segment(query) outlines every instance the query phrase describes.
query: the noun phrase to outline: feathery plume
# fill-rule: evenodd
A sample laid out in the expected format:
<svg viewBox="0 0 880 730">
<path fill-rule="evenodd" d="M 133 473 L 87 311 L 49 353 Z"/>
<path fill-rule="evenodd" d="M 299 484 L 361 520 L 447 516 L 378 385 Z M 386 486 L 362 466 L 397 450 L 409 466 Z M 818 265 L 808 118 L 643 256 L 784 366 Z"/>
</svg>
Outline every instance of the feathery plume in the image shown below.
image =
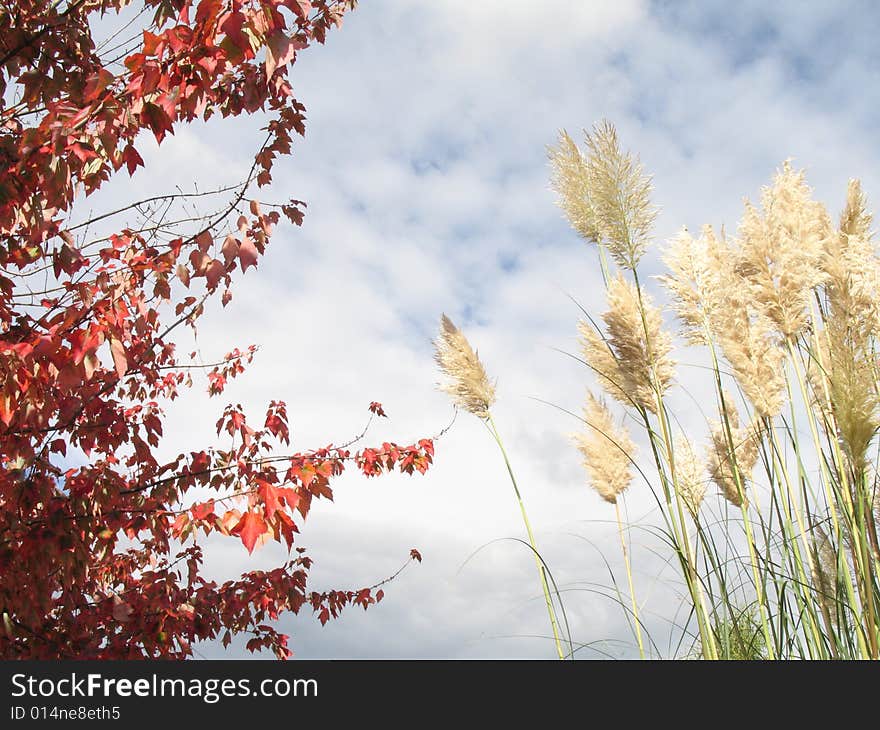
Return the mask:
<svg viewBox="0 0 880 730">
<path fill-rule="evenodd" d="M 559 137 L 558 147 L 548 146 L 548 155 L 551 165 L 550 187 L 557 193 L 558 198 L 557 203 L 576 232 L 587 241 L 598 243 L 603 239 L 597 220 L 597 215 L 589 195 L 590 185 L 589 172 L 587 163 L 577 145 L 567 132 L 561 131 Z"/>
<path fill-rule="evenodd" d="M 718 320 L 721 310 L 728 305 L 724 295 L 722 256 L 722 250 L 711 226 L 704 226 L 701 237 L 694 239 L 685 228 L 670 241 L 663 259 L 671 273 L 658 277 L 674 298 L 673 308 L 682 324 L 684 336 L 690 344 L 701 345 L 709 344 L 713 323 Z"/>
<path fill-rule="evenodd" d="M 848 183 L 846 203 L 840 217 L 839 228 L 840 232 L 850 237 L 866 240 L 871 238 L 871 228 L 873 217 L 867 209 L 867 199 L 862 190 L 860 180 L 851 178 Z"/>
<path fill-rule="evenodd" d="M 439 337 L 435 341 L 435 358 L 441 370 L 448 377 L 448 382 L 440 384 L 440 389 L 451 395 L 456 405 L 484 420 L 500 450 L 506 466 L 526 530 L 529 545 L 534 555 L 557 652 L 560 659 L 565 657 L 559 635 L 558 624 L 545 573 L 545 566 L 540 557 L 526 509 L 504 444 L 489 411 L 495 400 L 494 386 L 490 383 L 482 363 L 464 335 L 444 313 L 441 317 Z"/>
<path fill-rule="evenodd" d="M 581 320 L 578 324 L 578 330 L 581 337 L 581 348 L 585 361 L 596 374 L 603 389 L 617 401 L 626 405 L 638 405 L 633 396 L 623 388 L 624 377 L 617 359 L 609 344 L 595 328 L 591 323 Z"/>
<path fill-rule="evenodd" d="M 495 387 L 490 383 L 482 363 L 464 335 L 444 313 L 441 318 L 440 334 L 435 343 L 435 359 L 441 370 L 449 378 L 448 382 L 440 385 L 440 389 L 449 394 L 458 406 L 482 419 L 488 419 L 490 406 L 495 402 Z"/>
<path fill-rule="evenodd" d="M 723 421 L 713 422 L 711 426 L 711 445 L 707 452 L 708 470 L 711 479 L 719 488 L 723 496 L 736 507 L 742 505 L 746 482 L 751 476 L 759 456 L 757 436 L 753 428 L 741 428 L 738 413 L 733 403 L 732 396 L 725 394 L 725 400 L 727 419 L 730 430 L 730 441 Z"/>
<path fill-rule="evenodd" d="M 674 440 L 674 445 L 676 480 L 676 487 L 685 505 L 695 519 L 705 496 L 706 488 L 706 483 L 704 465 L 696 456 L 688 439 L 682 434 L 677 434 Z"/>
<path fill-rule="evenodd" d="M 616 503 L 618 495 L 627 489 L 632 480 L 631 459 L 635 452 L 635 446 L 624 427 L 616 425 L 606 404 L 589 393 L 583 415 L 590 430 L 586 434 L 580 433 L 575 436 L 577 447 L 583 457 L 583 462 L 590 484 L 602 498 L 612 504 Z"/>
<path fill-rule="evenodd" d="M 603 316 L 608 336 L 604 339 L 583 321 L 579 326 L 582 337 L 582 349 L 586 361 L 598 374 L 608 393 L 626 405 L 637 404 L 656 413 L 656 396 L 668 389 L 674 375 L 674 362 L 671 358 L 672 342 L 670 335 L 662 329 L 660 310 L 653 306 L 649 297 L 644 294 L 640 300 L 637 288 L 619 274 L 608 282 L 609 309 Z"/>
<path fill-rule="evenodd" d="M 836 427 L 836 433 L 853 467 L 858 470 L 864 466 L 868 449 L 880 425 L 880 397 L 877 392 L 875 368 L 869 336 L 854 323 L 847 321 L 833 311 L 826 317 L 826 327 L 813 338 L 813 351 L 808 374 L 814 401 L 823 416 L 821 420 L 825 429 Z"/>
<path fill-rule="evenodd" d="M 808 370 L 814 401 L 823 417 L 823 426 L 838 437 L 854 469 L 863 468 L 868 448 L 880 425 L 880 398 L 877 393 L 874 345 L 880 319 L 880 266 L 872 240 L 872 217 L 867 210 L 867 202 L 858 180 L 850 180 L 847 191 L 847 201 L 840 218 L 839 230 L 826 241 L 822 263 L 825 274 L 824 328 L 812 338 L 813 349 Z"/>
<path fill-rule="evenodd" d="M 706 266 L 710 273 L 706 281 L 706 299 L 717 304 L 712 306 L 704 306 L 703 311 L 709 319 L 709 327 L 724 356 L 730 364 L 737 382 L 760 417 L 773 417 L 780 412 L 784 404 L 785 383 L 784 374 L 784 353 L 780 346 L 779 335 L 775 332 L 772 324 L 752 298 L 749 285 L 736 268 L 737 253 L 732 245 L 723 239 L 719 241 L 713 237 L 706 239 Z"/>
<path fill-rule="evenodd" d="M 649 241 L 657 211 L 649 199 L 652 188 L 650 177 L 646 176 L 638 159 L 620 150 L 616 130 L 609 122 L 605 121 L 594 126 L 592 134 L 584 132 L 588 151 L 586 158 L 565 130 L 560 133 L 559 146 L 547 148 L 552 169 L 551 186 L 558 194 L 558 201 L 574 229 L 587 240 L 607 247 L 612 256 L 621 267 L 633 270 L 642 256 Z"/>
<path fill-rule="evenodd" d="M 785 402 L 784 355 L 775 337 L 769 320 L 761 314 L 750 314 L 746 305 L 739 307 L 732 302 L 730 308 L 723 318 L 724 325 L 718 335 L 718 340 L 725 357 L 731 365 L 737 382 L 754 408 L 758 416 L 771 418 L 780 412 Z"/>
<path fill-rule="evenodd" d="M 825 292 L 829 312 L 849 321 L 855 326 L 864 329 L 866 336 L 877 335 L 880 331 L 880 266 L 873 243 L 870 239 L 852 236 L 840 232 L 833 236 L 823 255 L 822 268 L 826 275 Z"/>
<path fill-rule="evenodd" d="M 867 210 L 867 202 L 858 180 L 851 180 L 848 186 L 846 205 L 841 215 L 839 230 L 826 243 L 821 266 L 826 274 L 825 291 L 829 315 L 846 321 L 865 339 L 880 334 L 880 265 L 872 238 L 872 216 Z"/>
<path fill-rule="evenodd" d="M 671 273 L 659 278 L 673 296 L 676 314 L 682 323 L 685 337 L 692 344 L 708 344 L 715 340 L 730 363 L 740 386 L 760 416 L 775 416 L 784 404 L 783 354 L 768 318 L 755 309 L 748 284 L 736 269 L 737 251 L 724 239 L 719 240 L 710 226 L 704 226 L 701 237 L 694 239 L 685 229 L 669 242 L 664 259 Z"/>
<path fill-rule="evenodd" d="M 825 275 L 820 265 L 823 249 L 832 232 L 830 219 L 824 206 L 811 198 L 811 189 L 806 185 L 803 171 L 795 172 L 787 160 L 770 185 L 762 190 L 762 212 L 747 202 L 739 230 L 740 245 L 738 270 L 749 286 L 750 293 L 760 309 L 780 334 L 788 338 L 794 337 L 805 328 L 809 320 L 809 307 L 813 289 L 824 281 Z"/>
</svg>

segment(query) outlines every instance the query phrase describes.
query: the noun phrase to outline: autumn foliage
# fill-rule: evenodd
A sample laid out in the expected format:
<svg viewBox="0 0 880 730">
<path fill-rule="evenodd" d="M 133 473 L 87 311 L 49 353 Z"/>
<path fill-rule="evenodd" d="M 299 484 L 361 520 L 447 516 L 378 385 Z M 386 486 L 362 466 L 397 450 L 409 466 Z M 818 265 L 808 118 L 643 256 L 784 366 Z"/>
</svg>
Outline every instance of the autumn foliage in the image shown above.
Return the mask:
<svg viewBox="0 0 880 730">
<path fill-rule="evenodd" d="M 304 133 L 304 107 L 294 98 L 288 74 L 300 51 L 324 38 L 356 0 L 144 0 L 143 32 L 100 48 L 93 37 L 95 24 L 128 6 L 127 0 L 0 0 L 0 507 L 0 658 L 186 658 L 194 641 L 245 634 L 249 650 L 267 649 L 288 657 L 287 639 L 270 624 L 283 612 L 310 608 L 323 623 L 349 604 L 370 605 L 383 596 L 377 590 L 312 591 L 306 583 L 311 562 L 295 539 L 314 499 L 332 497 L 331 482 L 348 466 L 372 477 L 390 471 L 425 472 L 433 458 L 432 440 L 353 451 L 347 445 L 290 453 L 286 404 L 274 400 L 257 422 L 236 405 L 223 408 L 216 426 L 226 448 L 212 447 L 159 459 L 164 404 L 194 382 L 192 374 L 207 371 L 207 391 L 214 397 L 251 362 L 255 348 L 236 350 L 206 366 L 178 352 L 174 338 L 185 326 L 195 327 L 211 296 L 229 303 L 233 281 L 257 266 L 282 215 L 300 225 L 303 204 L 295 200 L 261 207 L 252 190 L 270 184 L 274 161 L 290 153 L 292 136 Z M 115 210 L 76 219 L 73 205 L 115 176 L 127 179 L 145 164 L 139 149 L 149 134 L 159 143 L 187 122 L 260 113 L 268 120 L 246 181 L 226 192 L 223 204 L 200 219 L 92 233 L 97 222 L 113 225 Z M 251 571 L 221 585 L 202 574 L 203 536 L 217 534 L 240 541 L 249 553 L 266 541 L 279 541 L 290 550 L 290 560 L 270 571 Z M 380 404 L 373 402 L 371 418 L 385 415 Z M 169 191 L 168 203 L 186 195 Z"/>
</svg>

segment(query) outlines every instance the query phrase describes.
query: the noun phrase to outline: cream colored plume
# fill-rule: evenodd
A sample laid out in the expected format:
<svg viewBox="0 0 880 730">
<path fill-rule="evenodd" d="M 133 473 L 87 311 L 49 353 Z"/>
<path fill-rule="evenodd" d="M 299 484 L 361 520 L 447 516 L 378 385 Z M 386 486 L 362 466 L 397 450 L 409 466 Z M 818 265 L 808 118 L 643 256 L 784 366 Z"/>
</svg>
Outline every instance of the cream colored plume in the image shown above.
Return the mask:
<svg viewBox="0 0 880 730">
<path fill-rule="evenodd" d="M 608 282 L 608 311 L 602 316 L 606 326 L 606 338 L 602 338 L 590 324 L 579 322 L 583 355 L 588 365 L 596 371 L 603 386 L 610 395 L 626 405 L 638 405 L 656 413 L 656 397 L 667 390 L 674 376 L 674 362 L 671 358 L 672 342 L 670 335 L 662 329 L 660 310 L 653 306 L 649 297 L 644 294 L 640 300 L 637 288 L 619 274 Z"/>
<path fill-rule="evenodd" d="M 682 434 L 678 434 L 674 440 L 674 449 L 676 484 L 676 488 L 682 500 L 692 516 L 696 517 L 704 499 L 707 485 L 704 465 L 696 456 L 687 438 Z"/>
<path fill-rule="evenodd" d="M 624 389 L 624 376 L 610 345 L 591 324 L 582 320 L 578 322 L 578 330 L 581 337 L 581 348 L 585 361 L 596 374 L 603 389 L 616 400 L 626 405 L 638 405 L 639 401 Z"/>
<path fill-rule="evenodd" d="M 751 313 L 746 303 L 738 304 L 732 301 L 724 315 L 717 335 L 723 354 L 731 365 L 738 384 L 760 417 L 773 417 L 780 412 L 785 402 L 785 356 L 779 345 L 770 322 L 764 315 Z"/>
<path fill-rule="evenodd" d="M 812 198 L 812 191 L 805 183 L 803 171 L 795 172 L 787 160 L 771 185 L 763 190 L 761 212 L 747 202 L 744 215 L 739 228 L 740 245 L 738 270 L 749 286 L 749 292 L 760 311 L 783 337 L 795 337 L 807 326 L 814 288 L 824 282 L 825 276 L 820 264 L 828 240 L 833 234 L 830 219 L 824 206 Z"/>
<path fill-rule="evenodd" d="M 833 311 L 826 317 L 826 325 L 812 340 L 813 352 L 808 374 L 815 402 L 823 416 L 821 421 L 826 430 L 833 429 L 832 434 L 839 438 L 852 465 L 858 470 L 865 465 L 868 449 L 880 425 L 880 399 L 876 388 L 877 376 L 875 358 L 868 333 L 855 322 L 849 322 Z"/>
<path fill-rule="evenodd" d="M 822 264 L 825 274 L 824 326 L 811 338 L 812 350 L 808 374 L 815 400 L 823 416 L 823 425 L 840 439 L 853 466 L 859 470 L 864 464 L 868 448 L 880 424 L 880 405 L 876 385 L 875 341 L 880 320 L 880 267 L 872 239 L 872 218 L 867 209 L 867 202 L 858 180 L 851 180 L 848 185 L 846 205 L 840 219 L 839 229 L 826 243 Z"/>
<path fill-rule="evenodd" d="M 725 393 L 725 403 L 730 434 L 729 440 L 723 421 L 713 422 L 711 426 L 711 445 L 707 451 L 708 471 L 711 479 L 719 488 L 723 496 L 736 507 L 742 505 L 747 482 L 751 477 L 759 456 L 757 435 L 753 428 L 741 428 L 738 414 L 731 396 Z"/>
<path fill-rule="evenodd" d="M 572 227 L 586 240 L 597 243 L 603 240 L 597 219 L 597 214 L 589 194 L 590 188 L 589 169 L 586 161 L 574 140 L 563 130 L 559 136 L 558 147 L 548 147 L 548 154 L 551 164 L 551 186 L 558 196 L 557 202 L 564 212 Z"/>
<path fill-rule="evenodd" d="M 548 153 L 552 168 L 551 185 L 558 195 L 558 202 L 575 230 L 587 240 L 607 247 L 612 256 L 621 267 L 633 270 L 642 256 L 649 241 L 656 216 L 656 210 L 650 200 L 652 185 L 649 177 L 645 175 L 638 159 L 620 150 L 615 127 L 606 121 L 594 126 L 592 134 L 584 133 L 588 152 L 585 157 L 565 130 L 560 134 L 558 147 L 548 147 Z"/>
<path fill-rule="evenodd" d="M 841 214 L 839 225 L 840 232 L 850 237 L 869 241 L 872 237 L 871 227 L 873 220 L 873 216 L 867 209 L 867 199 L 862 190 L 861 183 L 858 179 L 850 179 L 848 184 L 846 205 Z"/>
<path fill-rule="evenodd" d="M 605 403 L 588 393 L 584 416 L 588 429 L 587 433 L 580 433 L 575 436 L 577 447 L 583 457 L 583 462 L 590 484 L 602 498 L 611 503 L 616 503 L 618 495 L 627 489 L 632 480 L 631 461 L 635 454 L 635 446 L 624 427 L 616 425 Z"/>
<path fill-rule="evenodd" d="M 726 239 L 717 239 L 711 226 L 705 226 L 699 239 L 694 239 L 685 229 L 669 242 L 664 259 L 671 273 L 659 278 L 673 296 L 675 312 L 683 325 L 683 333 L 691 344 L 717 344 L 730 364 L 739 385 L 753 405 L 758 415 L 771 417 L 779 413 L 784 403 L 784 354 L 772 322 L 753 298 L 750 284 L 741 274 L 736 265 L 739 253 Z"/>
<path fill-rule="evenodd" d="M 703 290 L 697 293 L 706 299 L 701 311 L 688 315 L 692 317 L 703 315 L 713 338 L 730 364 L 738 384 L 760 417 L 773 417 L 779 413 L 785 402 L 785 357 L 779 337 L 771 321 L 752 297 L 751 287 L 737 269 L 737 251 L 726 239 L 718 240 L 714 236 L 703 235 L 707 245 L 701 249 L 706 261 L 703 265 L 707 273 L 702 281 Z"/>
<path fill-rule="evenodd" d="M 875 248 L 871 228 L 873 218 L 867 210 L 867 202 L 858 180 L 850 180 L 847 192 L 847 202 L 841 217 L 838 232 L 827 241 L 822 267 L 827 276 L 825 287 L 828 315 L 848 322 L 848 327 L 858 329 L 864 337 L 877 336 L 880 332 L 880 265 Z"/>
<path fill-rule="evenodd" d="M 456 405 L 482 419 L 489 419 L 489 409 L 495 401 L 495 387 L 490 383 L 482 363 L 462 332 L 461 332 L 444 313 L 441 318 L 440 334 L 435 343 L 435 359 L 448 381 L 440 385 L 440 389 L 451 395 Z"/>
<path fill-rule="evenodd" d="M 714 324 L 723 316 L 722 310 L 727 307 L 724 256 L 726 252 L 717 239 L 711 226 L 705 226 L 700 237 L 695 240 L 685 228 L 668 243 L 663 259 L 671 274 L 658 277 L 673 296 L 673 308 L 683 326 L 683 334 L 690 344 L 709 344 Z"/>
</svg>

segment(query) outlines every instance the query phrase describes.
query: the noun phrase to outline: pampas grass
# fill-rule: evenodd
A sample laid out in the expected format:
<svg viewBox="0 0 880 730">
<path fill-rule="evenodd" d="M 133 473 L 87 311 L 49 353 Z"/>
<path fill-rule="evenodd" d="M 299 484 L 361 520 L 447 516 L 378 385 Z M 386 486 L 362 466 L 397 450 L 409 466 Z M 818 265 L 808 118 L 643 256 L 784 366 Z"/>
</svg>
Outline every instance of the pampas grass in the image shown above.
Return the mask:
<svg viewBox="0 0 880 730">
<path fill-rule="evenodd" d="M 609 310 L 602 315 L 606 328 L 605 334 L 596 331 L 592 324 L 582 321 L 578 324 L 584 358 L 600 376 L 608 393 L 621 403 L 637 405 L 652 412 L 656 412 L 657 396 L 668 389 L 674 375 L 674 363 L 670 357 L 672 342 L 668 333 L 662 330 L 660 312 L 634 285 L 619 275 L 608 281 Z"/>
<path fill-rule="evenodd" d="M 440 369 L 447 377 L 446 382 L 440 385 L 440 389 L 449 394 L 457 406 L 485 421 L 490 417 L 489 409 L 495 401 L 495 388 L 489 381 L 484 366 L 464 335 L 444 313 L 441 317 L 440 334 L 435 343 L 435 359 Z"/>
<path fill-rule="evenodd" d="M 547 610 L 556 652 L 559 659 L 567 658 L 561 643 L 559 622 L 549 588 L 547 568 L 538 550 L 531 525 L 509 457 L 490 410 L 495 400 L 495 386 L 490 383 L 483 364 L 465 336 L 444 313 L 441 317 L 439 337 L 435 340 L 435 359 L 446 380 L 440 384 L 439 388 L 450 395 L 457 406 L 476 416 L 484 423 L 500 449 L 514 492 L 525 527 L 529 545 L 533 553 Z"/>
<path fill-rule="evenodd" d="M 653 217 L 649 181 L 631 155 L 621 152 L 615 130 L 605 122 L 588 135 L 583 152 L 564 131 L 550 152 L 551 183 L 563 212 L 579 235 L 598 244 L 609 308 L 601 317 L 604 329 L 591 320 L 578 323 L 583 358 L 596 383 L 643 429 L 657 483 L 648 481 L 659 509 L 660 528 L 679 565 L 696 631 L 698 651 L 705 658 L 875 658 L 880 657 L 880 542 L 877 529 L 876 464 L 872 463 L 880 421 L 880 379 L 877 364 L 877 339 L 880 334 L 880 262 L 875 252 L 867 200 L 858 181 L 850 181 L 837 227 L 823 204 L 815 200 L 804 173 L 785 161 L 754 205 L 747 201 L 734 238 L 704 227 L 696 238 L 683 228 L 666 246 L 662 256 L 668 271 L 659 277 L 680 326 L 680 340 L 713 363 L 680 386 L 714 391 L 719 417 L 701 432 L 672 434 L 669 395 L 675 385 L 671 334 L 639 281 L 639 263 L 649 250 Z M 637 456 L 631 436 L 617 429 L 615 416 L 599 397 L 589 396 L 585 420 L 596 430 L 577 439 L 589 482 L 620 518 L 619 499 L 631 494 L 629 468 Z M 718 520 L 708 521 L 701 514 L 711 491 L 710 485 L 729 505 Z M 635 612 L 630 558 L 624 541 L 624 557 Z M 619 270 L 611 270 L 602 249 L 607 249 Z M 621 449 L 603 449 L 603 437 Z M 705 442 L 704 460 L 694 444 Z"/>
<path fill-rule="evenodd" d="M 638 159 L 620 150 L 615 128 L 607 120 L 595 125 L 592 133 L 585 132 L 585 140 L 588 152 L 583 154 L 569 135 L 561 131 L 557 147 L 548 147 L 548 155 L 552 165 L 551 184 L 559 197 L 559 203 L 574 229 L 588 241 L 607 249 L 618 265 L 626 269 L 634 269 L 646 250 L 656 216 L 656 210 L 650 200 L 651 184 Z"/>
<path fill-rule="evenodd" d="M 609 306 L 600 326 L 590 317 L 578 324 L 583 358 L 592 379 L 642 431 L 649 448 L 639 470 L 657 475 L 648 482 L 659 509 L 659 528 L 680 568 L 700 655 L 706 658 L 880 658 L 880 546 L 876 492 L 880 391 L 877 344 L 880 333 L 880 269 L 866 197 L 858 180 L 850 180 L 838 225 L 807 184 L 806 175 L 785 160 L 755 204 L 746 202 L 734 237 L 705 226 L 696 237 L 683 229 L 666 244 L 662 258 L 668 270 L 658 278 L 669 295 L 667 306 L 676 317 L 685 354 L 673 353 L 673 337 L 639 281 L 639 263 L 650 252 L 653 217 L 650 182 L 633 156 L 621 151 L 615 129 L 606 122 L 595 127 L 582 151 L 565 131 L 550 151 L 551 185 L 570 224 L 584 238 L 597 245 Z M 590 485 L 619 513 L 619 500 L 632 495 L 626 461 L 613 449 L 602 449 L 596 433 L 577 439 Z M 673 437 L 669 395 L 677 384 L 690 391 L 714 392 L 719 417 L 695 433 L 680 429 Z M 585 419 L 637 459 L 631 436 L 615 431 L 616 418 L 602 400 L 590 395 Z M 676 383 L 672 355 L 682 362 L 708 357 L 710 368 L 687 370 L 692 378 Z M 714 492 L 729 506 L 710 521 L 703 513 Z M 631 559 L 624 543 L 624 559 L 633 594 Z"/>
<path fill-rule="evenodd" d="M 576 445 L 583 457 L 583 464 L 591 487 L 607 502 L 614 504 L 616 517 L 629 586 L 634 625 L 640 656 L 645 657 L 644 643 L 633 583 L 632 571 L 623 523 L 617 498 L 629 487 L 633 479 L 632 461 L 636 448 L 623 425 L 616 424 L 605 402 L 588 393 L 584 413 L 584 421 L 588 428 L 588 432 L 575 434 Z"/>
<path fill-rule="evenodd" d="M 606 404 L 588 393 L 586 405 L 584 409 L 584 420 L 588 427 L 588 433 L 580 433 L 575 436 L 577 447 L 583 457 L 583 464 L 588 477 L 588 484 L 606 501 L 614 505 L 619 497 L 629 486 L 633 478 L 631 463 L 636 447 L 623 427 L 616 424 Z"/>
<path fill-rule="evenodd" d="M 858 180 L 849 181 L 838 224 L 808 186 L 805 173 L 784 161 L 755 204 L 746 202 L 734 236 L 705 225 L 696 237 L 683 228 L 662 249 L 666 271 L 658 278 L 667 300 L 657 305 L 644 286 L 639 264 L 650 254 L 656 209 L 651 200 L 651 182 L 637 158 L 622 149 L 614 126 L 603 121 L 586 134 L 583 149 L 564 131 L 549 149 L 550 181 L 559 205 L 575 232 L 597 248 L 609 306 L 598 318 L 588 315 L 577 325 L 588 393 L 581 432 L 574 437 L 589 485 L 615 514 L 628 581 L 631 622 L 641 656 L 659 656 L 658 642 L 644 640 L 645 603 L 636 600 L 636 555 L 621 516 L 621 503 L 646 494 L 670 564 L 677 567 L 686 619 L 667 618 L 687 645 L 673 655 L 711 659 L 880 659 L 880 501 L 877 497 L 880 414 L 880 375 L 877 346 L 880 335 L 880 271 L 867 199 Z M 448 379 L 442 386 L 460 407 L 484 421 L 501 449 L 536 558 L 559 656 L 563 655 L 547 580 L 510 463 L 491 415 L 496 389 L 462 333 L 444 316 L 437 344 L 437 361 Z M 681 390 L 698 402 L 715 402 L 717 417 L 702 424 L 672 409 Z M 664 306 L 678 324 L 677 331 L 664 323 Z M 645 479 L 635 487 L 634 471 Z"/>
</svg>

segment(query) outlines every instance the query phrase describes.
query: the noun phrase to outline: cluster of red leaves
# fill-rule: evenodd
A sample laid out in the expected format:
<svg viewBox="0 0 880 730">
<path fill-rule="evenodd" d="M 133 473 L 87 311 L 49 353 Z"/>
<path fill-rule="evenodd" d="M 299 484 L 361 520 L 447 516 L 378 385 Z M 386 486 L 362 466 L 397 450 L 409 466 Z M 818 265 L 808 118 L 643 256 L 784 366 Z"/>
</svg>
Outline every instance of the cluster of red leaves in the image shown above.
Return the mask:
<svg viewBox="0 0 880 730">
<path fill-rule="evenodd" d="M 287 639 L 267 622 L 310 605 L 323 623 L 348 603 L 366 607 L 382 597 L 370 590 L 317 592 L 306 590 L 310 560 L 293 541 L 313 498 L 332 498 L 330 483 L 352 461 L 369 476 L 392 470 L 424 472 L 431 462 L 434 444 L 426 439 L 408 448 L 389 444 L 355 453 L 333 447 L 278 457 L 273 449 L 290 444 L 285 404 L 273 401 L 260 428 L 250 427 L 241 407 L 227 407 L 216 428 L 232 445 L 183 454 L 170 461 L 156 458 L 164 424 L 161 405 L 191 383 L 189 366 L 180 364 L 171 333 L 179 324 L 195 325 L 207 298 L 220 292 L 225 306 L 234 274 L 256 266 L 281 215 L 263 212 L 256 202 L 227 229 L 251 182 L 268 184 L 274 159 L 289 153 L 292 134 L 303 132 L 303 107 L 293 97 L 287 73 L 298 51 L 323 38 L 356 0 L 142 0 L 154 19 L 119 65 L 100 54 L 91 35 L 90 16 L 119 10 L 128 0 L 0 1 L 0 219 L 0 658 L 116 657 L 187 657 L 194 641 L 247 633 L 249 647 L 288 656 Z M 181 123 L 257 112 L 269 113 L 268 137 L 256 155 L 251 174 L 222 213 L 198 224 L 192 235 L 165 240 L 126 228 L 86 247 L 67 218 L 77 195 L 92 193 L 120 170 L 132 175 L 144 162 L 137 149 L 138 134 L 146 129 L 160 142 Z M 201 575 L 202 549 L 195 538 L 216 533 L 240 540 L 249 552 L 267 540 L 282 542 L 298 556 L 272 571 L 252 571 L 219 585 Z M 230 352 L 208 375 L 210 394 L 215 395 L 250 362 L 254 349 Z M 52 285 L 35 296 L 27 281 L 35 272 L 52 278 Z M 302 222 L 301 202 L 278 206 L 295 224 Z M 371 412 L 384 416 L 380 403 L 372 403 Z M 189 294 L 202 279 L 203 291 Z"/>
<path fill-rule="evenodd" d="M 379 449 L 367 448 L 358 453 L 355 457 L 356 464 L 366 476 L 376 476 L 386 471 L 390 471 L 396 468 L 403 473 L 412 474 L 416 471 L 423 474 L 427 471 L 432 462 L 434 452 L 433 441 L 429 439 L 422 439 L 417 444 L 409 446 L 399 446 L 393 443 L 384 442 Z"/>
<path fill-rule="evenodd" d="M 251 344 L 244 353 L 237 348 L 225 355 L 222 362 L 214 365 L 207 375 L 209 383 L 208 391 L 210 395 L 218 395 L 223 392 L 229 380 L 236 377 L 245 371 L 245 366 L 251 363 L 257 348 Z"/>
</svg>

